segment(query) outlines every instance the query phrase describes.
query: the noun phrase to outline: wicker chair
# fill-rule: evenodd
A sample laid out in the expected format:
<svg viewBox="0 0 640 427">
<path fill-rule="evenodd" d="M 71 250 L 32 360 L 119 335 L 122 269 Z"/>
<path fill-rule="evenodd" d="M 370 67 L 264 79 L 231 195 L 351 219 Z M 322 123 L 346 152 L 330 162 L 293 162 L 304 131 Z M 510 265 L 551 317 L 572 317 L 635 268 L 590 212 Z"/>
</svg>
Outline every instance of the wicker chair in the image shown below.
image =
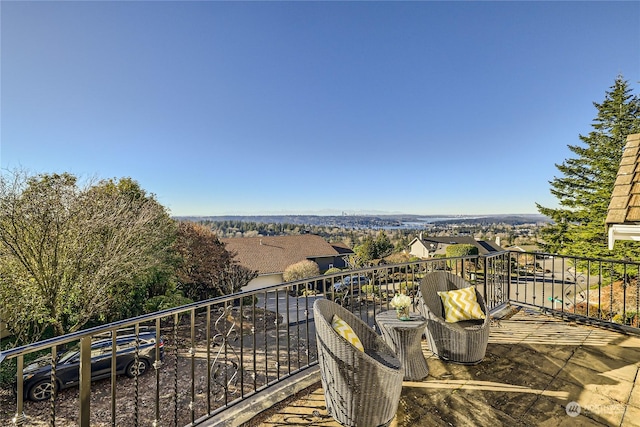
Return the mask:
<svg viewBox="0 0 640 427">
<path fill-rule="evenodd" d="M 396 414 L 402 387 L 403 371 L 401 362 L 392 350 L 374 330 L 350 312 L 332 301 L 318 298 L 313 305 L 321 379 L 328 412 L 336 421 L 346 426 L 363 426 L 368 427 L 389 425 Z M 333 330 L 331 323 L 334 313 L 349 324 L 361 341 L 365 351 L 360 351 Z"/>
<path fill-rule="evenodd" d="M 446 323 L 444 317 L 444 308 L 438 291 L 448 291 L 467 287 L 471 285 L 461 277 L 448 272 L 439 272 L 427 273 L 421 281 L 418 302 L 418 310 L 427 320 L 425 333 L 429 347 L 440 359 L 463 364 L 475 364 L 481 362 L 485 356 L 490 330 L 490 317 L 484 299 L 476 288 L 476 297 L 485 315 L 485 320 L 470 320 L 453 323 Z"/>
</svg>

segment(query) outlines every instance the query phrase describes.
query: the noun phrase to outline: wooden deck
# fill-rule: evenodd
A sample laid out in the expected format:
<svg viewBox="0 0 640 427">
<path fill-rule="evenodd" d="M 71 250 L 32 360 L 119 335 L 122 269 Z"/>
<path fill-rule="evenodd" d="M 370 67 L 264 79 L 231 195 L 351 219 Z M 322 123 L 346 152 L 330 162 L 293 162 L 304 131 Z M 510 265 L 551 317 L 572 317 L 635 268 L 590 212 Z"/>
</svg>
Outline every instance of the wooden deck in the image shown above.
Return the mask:
<svg viewBox="0 0 640 427">
<path fill-rule="evenodd" d="M 486 358 L 482 363 L 472 366 L 457 365 L 441 361 L 430 352 L 423 339 L 423 351 L 431 372 L 425 380 L 417 382 L 404 382 L 401 400 L 393 426 L 640 426 L 640 392 L 638 374 L 640 366 L 640 337 L 594 327 L 567 322 L 531 311 L 523 310 L 511 319 L 492 326 Z M 326 412 L 322 388 L 317 383 L 284 405 L 275 406 L 244 425 L 249 426 L 339 426 Z"/>
</svg>

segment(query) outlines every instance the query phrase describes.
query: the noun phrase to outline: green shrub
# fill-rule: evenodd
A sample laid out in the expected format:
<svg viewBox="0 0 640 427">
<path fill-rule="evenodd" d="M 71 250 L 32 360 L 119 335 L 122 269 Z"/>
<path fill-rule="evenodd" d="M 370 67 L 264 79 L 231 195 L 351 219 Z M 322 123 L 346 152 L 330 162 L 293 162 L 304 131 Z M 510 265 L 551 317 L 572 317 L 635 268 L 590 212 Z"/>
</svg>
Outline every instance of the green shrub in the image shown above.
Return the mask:
<svg viewBox="0 0 640 427">
<path fill-rule="evenodd" d="M 312 261 L 308 260 L 304 260 L 297 263 L 288 266 L 283 273 L 283 277 L 286 282 L 294 281 L 304 279 L 310 277 L 314 277 L 319 275 L 319 268 L 318 264 Z"/>
<path fill-rule="evenodd" d="M 153 312 L 160 311 L 189 304 L 193 302 L 192 300 L 183 296 L 182 292 L 176 291 L 165 295 L 153 297 L 146 301 L 145 306 L 145 310 L 148 312 Z"/>
<path fill-rule="evenodd" d="M 16 370 L 17 364 L 15 358 L 4 360 L 0 365 L 0 387 L 5 387 L 7 388 L 11 386 L 15 380 Z M 0 347 L 0 350 L 7 350 L 14 347 L 14 341 L 10 339 L 4 341 L 2 347 Z"/>
<path fill-rule="evenodd" d="M 0 387 L 5 388 L 9 388 L 16 382 L 17 360 L 15 357 L 10 359 L 4 360 L 0 364 Z M 35 359 L 43 356 L 51 354 L 50 350 L 45 349 L 24 355 L 24 365 L 25 367 Z M 7 350 L 16 347 L 16 341 L 10 337 L 9 339 L 4 340 L 0 350 Z"/>
<path fill-rule="evenodd" d="M 251 296 L 246 296 L 242 298 L 242 303 L 243 307 L 251 306 L 255 305 L 258 301 L 258 297 L 255 295 L 249 295 Z"/>
<path fill-rule="evenodd" d="M 328 292 L 325 294 L 325 298 L 329 300 L 338 301 L 342 299 L 343 299 L 346 294 L 345 292 Z"/>
<path fill-rule="evenodd" d="M 375 295 L 379 294 L 380 291 L 378 286 L 370 284 L 366 284 L 368 285 L 363 285 L 361 289 L 363 293 L 368 294 L 366 295 L 377 294 Z"/>
<path fill-rule="evenodd" d="M 619 312 L 613 316 L 612 321 L 616 323 L 636 327 L 638 327 L 638 318 L 639 313 L 635 311 L 629 311 L 624 314 L 624 318 L 622 313 Z"/>
<path fill-rule="evenodd" d="M 405 293 L 410 294 L 414 291 L 419 287 L 419 282 L 415 281 L 405 281 L 407 282 L 402 282 L 400 285 L 400 291 Z"/>
<path fill-rule="evenodd" d="M 447 257 L 458 257 L 465 256 L 478 255 L 478 249 L 475 245 L 469 244 L 454 244 L 446 247 L 445 251 Z"/>
</svg>

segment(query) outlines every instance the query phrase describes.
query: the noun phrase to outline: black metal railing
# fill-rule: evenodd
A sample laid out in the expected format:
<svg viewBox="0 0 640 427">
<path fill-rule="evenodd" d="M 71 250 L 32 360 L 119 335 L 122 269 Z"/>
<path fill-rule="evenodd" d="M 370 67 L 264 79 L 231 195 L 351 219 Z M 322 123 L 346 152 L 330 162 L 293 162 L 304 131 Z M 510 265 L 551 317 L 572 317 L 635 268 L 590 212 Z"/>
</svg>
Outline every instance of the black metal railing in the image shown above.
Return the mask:
<svg viewBox="0 0 640 427">
<path fill-rule="evenodd" d="M 531 253 L 511 252 L 510 292 L 508 297 L 511 301 L 541 309 L 548 313 L 592 322 L 626 332 L 637 333 L 639 325 L 638 318 L 640 311 L 640 288 L 638 280 L 640 276 L 640 263 L 627 260 L 610 260 L 571 256 L 562 256 L 545 253 Z"/>
<path fill-rule="evenodd" d="M 376 313 L 390 309 L 389 302 L 396 293 L 403 292 L 415 297 L 420 279 L 430 271 L 445 270 L 460 275 L 477 286 L 491 309 L 510 303 L 537 308 L 553 314 L 588 319 L 637 331 L 639 264 L 630 262 L 597 260 L 544 254 L 505 251 L 486 256 L 436 258 L 401 264 L 377 266 L 306 279 L 218 298 L 122 321 L 0 352 L 0 364 L 15 360 L 16 395 L 1 395 L 0 425 L 47 423 L 51 425 L 93 425 L 98 421 L 105 425 L 162 425 L 175 426 L 196 425 L 318 363 L 312 309 L 315 298 L 329 298 L 348 308 L 373 327 Z M 46 379 L 39 383 L 44 394 L 49 384 L 64 389 L 63 379 L 75 375 L 79 386 L 47 396 L 48 404 L 29 401 L 35 377 L 29 365 L 35 356 L 44 353 L 46 358 L 43 369 Z M 79 343 L 78 356 L 72 367 L 64 357 L 74 343 Z M 118 339 L 127 335 L 132 345 L 124 349 L 119 348 Z M 93 381 L 101 371 L 109 381 Z M 115 376 L 119 372 L 127 373 L 131 378 Z M 147 367 L 149 374 L 139 374 Z M 12 414 L 4 420 L 1 414 Z M 149 343 L 149 334 L 156 338 Z M 130 370 L 131 365 L 142 368 Z"/>
</svg>

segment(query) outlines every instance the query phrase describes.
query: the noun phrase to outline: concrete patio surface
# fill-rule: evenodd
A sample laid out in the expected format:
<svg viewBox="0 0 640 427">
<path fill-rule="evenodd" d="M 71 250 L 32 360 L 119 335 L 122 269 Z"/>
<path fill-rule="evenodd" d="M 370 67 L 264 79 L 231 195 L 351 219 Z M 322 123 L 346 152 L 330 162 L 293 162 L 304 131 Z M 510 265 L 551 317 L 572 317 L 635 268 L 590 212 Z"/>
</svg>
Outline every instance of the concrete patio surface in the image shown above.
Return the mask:
<svg viewBox="0 0 640 427">
<path fill-rule="evenodd" d="M 400 406 L 391 426 L 640 426 L 640 391 L 638 373 L 640 366 L 640 337 L 585 325 L 581 325 L 542 315 L 536 311 L 523 310 L 511 319 L 492 325 L 486 358 L 479 365 L 467 366 L 443 362 L 430 353 L 423 338 L 423 351 L 430 369 L 429 377 L 419 382 L 404 382 Z M 327 413 L 321 386 L 318 381 L 284 406 L 275 407 L 246 424 L 271 427 L 282 426 L 340 426 Z"/>
</svg>

